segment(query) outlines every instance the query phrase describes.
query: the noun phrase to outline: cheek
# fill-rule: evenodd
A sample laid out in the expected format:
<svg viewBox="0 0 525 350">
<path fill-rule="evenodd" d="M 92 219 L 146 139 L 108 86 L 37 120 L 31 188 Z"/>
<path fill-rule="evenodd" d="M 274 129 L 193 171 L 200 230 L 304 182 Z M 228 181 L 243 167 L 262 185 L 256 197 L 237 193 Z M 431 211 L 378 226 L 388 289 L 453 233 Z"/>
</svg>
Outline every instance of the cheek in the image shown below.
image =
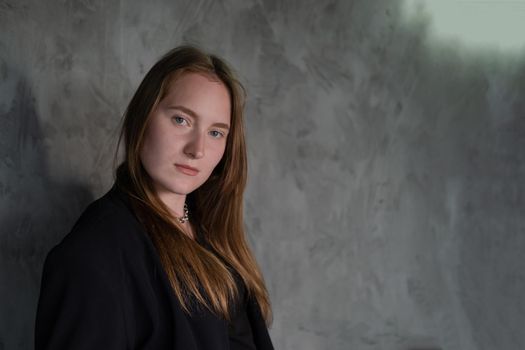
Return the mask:
<svg viewBox="0 0 525 350">
<path fill-rule="evenodd" d="M 148 153 L 148 157 L 153 158 L 161 158 L 165 156 L 168 152 L 176 146 L 174 142 L 172 137 L 162 130 L 158 130 L 158 128 L 152 130 L 146 134 L 143 147 L 143 152 Z"/>
<path fill-rule="evenodd" d="M 214 151 L 214 153 L 212 159 L 213 159 L 212 166 L 212 170 L 218 165 L 224 156 L 225 151 L 225 147 L 221 147 Z"/>
<path fill-rule="evenodd" d="M 149 133 L 145 137 L 144 143 L 141 150 L 140 155 L 142 163 L 148 172 L 154 169 L 159 162 L 162 158 L 163 154 L 162 150 L 165 149 L 161 143 L 161 138 L 157 137 L 153 137 Z"/>
<path fill-rule="evenodd" d="M 212 145 L 214 146 L 208 148 L 206 152 L 206 156 L 202 163 L 203 169 L 207 169 L 206 170 L 203 174 L 206 178 L 211 175 L 216 167 L 220 162 L 222 158 L 224 153 L 224 149 L 215 145 Z"/>
<path fill-rule="evenodd" d="M 155 162 L 154 161 L 154 157 L 153 157 L 155 153 L 151 150 L 151 146 L 149 143 L 145 142 L 140 152 L 140 159 L 143 166 L 147 172 L 151 175 L 152 168 Z"/>
</svg>

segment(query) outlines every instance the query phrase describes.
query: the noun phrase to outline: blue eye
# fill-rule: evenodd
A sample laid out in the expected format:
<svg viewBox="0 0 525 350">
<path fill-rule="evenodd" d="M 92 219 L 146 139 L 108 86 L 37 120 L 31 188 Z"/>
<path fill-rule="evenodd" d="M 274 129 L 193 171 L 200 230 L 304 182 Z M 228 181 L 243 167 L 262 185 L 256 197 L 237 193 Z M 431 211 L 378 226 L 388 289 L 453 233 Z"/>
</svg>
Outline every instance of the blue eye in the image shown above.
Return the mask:
<svg viewBox="0 0 525 350">
<path fill-rule="evenodd" d="M 215 138 L 219 138 L 224 137 L 224 133 L 214 130 L 209 133 Z"/>
<path fill-rule="evenodd" d="M 184 117 L 176 116 L 175 116 L 171 119 L 178 125 L 184 125 L 185 121 L 187 123 L 186 119 L 182 118 Z"/>
</svg>

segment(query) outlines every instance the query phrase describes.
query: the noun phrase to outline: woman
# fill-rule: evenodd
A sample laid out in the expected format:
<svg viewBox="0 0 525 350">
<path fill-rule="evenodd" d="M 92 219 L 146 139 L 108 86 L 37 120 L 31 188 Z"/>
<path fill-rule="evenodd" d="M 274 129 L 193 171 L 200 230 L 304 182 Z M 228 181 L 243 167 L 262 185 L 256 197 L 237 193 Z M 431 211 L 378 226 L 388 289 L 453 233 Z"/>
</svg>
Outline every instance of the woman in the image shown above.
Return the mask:
<svg viewBox="0 0 525 350">
<path fill-rule="evenodd" d="M 125 160 L 117 167 L 115 183 L 111 190 L 88 207 L 63 241 L 52 249 L 45 262 L 36 321 L 35 343 L 37 349 L 273 349 L 267 328 L 271 321 L 270 302 L 261 272 L 246 242 L 243 226 L 243 192 L 246 184 L 247 164 L 243 125 L 244 90 L 224 61 L 190 46 L 174 48 L 158 61 L 146 75 L 127 108 L 120 138 L 125 144 Z"/>
</svg>

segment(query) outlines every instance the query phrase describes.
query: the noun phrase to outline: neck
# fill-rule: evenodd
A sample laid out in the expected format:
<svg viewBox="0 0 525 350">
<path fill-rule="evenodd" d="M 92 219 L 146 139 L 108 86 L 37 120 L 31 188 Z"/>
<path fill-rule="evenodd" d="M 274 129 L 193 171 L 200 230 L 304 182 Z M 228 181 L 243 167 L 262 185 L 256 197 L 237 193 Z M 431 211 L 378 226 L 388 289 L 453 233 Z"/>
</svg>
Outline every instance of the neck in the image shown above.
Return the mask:
<svg viewBox="0 0 525 350">
<path fill-rule="evenodd" d="M 190 237 L 190 238 L 194 238 L 194 234 L 193 229 L 189 222 L 181 223 L 177 219 L 183 217 L 184 213 L 184 206 L 187 196 L 185 195 L 173 194 L 175 193 L 164 191 L 158 191 L 157 194 L 160 200 L 165 204 L 172 215 L 175 219 L 177 224 L 183 228 L 184 233 Z"/>
<path fill-rule="evenodd" d="M 170 212 L 175 218 L 181 218 L 184 214 L 184 206 L 186 199 L 186 195 L 181 195 L 168 192 L 159 191 L 157 195 L 162 202 L 166 205 Z"/>
</svg>

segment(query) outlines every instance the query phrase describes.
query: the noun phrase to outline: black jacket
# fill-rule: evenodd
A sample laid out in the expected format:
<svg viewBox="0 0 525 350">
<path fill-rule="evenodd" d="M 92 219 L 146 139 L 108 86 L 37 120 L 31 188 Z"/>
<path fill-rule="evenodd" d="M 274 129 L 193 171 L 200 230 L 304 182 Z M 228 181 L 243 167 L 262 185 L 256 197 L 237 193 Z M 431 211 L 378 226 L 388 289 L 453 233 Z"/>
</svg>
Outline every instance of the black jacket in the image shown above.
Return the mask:
<svg viewBox="0 0 525 350">
<path fill-rule="evenodd" d="M 172 290 L 155 248 L 145 231 L 132 212 L 124 194 L 114 187 L 108 193 L 88 206 L 68 235 L 50 251 L 45 261 L 35 327 L 35 350 L 52 349 L 60 350 L 73 349 L 145 349 L 216 350 L 229 349 L 228 326 L 226 322 L 203 308 L 190 317 L 184 313 Z M 268 350 L 274 349 L 258 305 L 255 299 L 248 299 L 247 313 L 257 349 Z"/>
</svg>

